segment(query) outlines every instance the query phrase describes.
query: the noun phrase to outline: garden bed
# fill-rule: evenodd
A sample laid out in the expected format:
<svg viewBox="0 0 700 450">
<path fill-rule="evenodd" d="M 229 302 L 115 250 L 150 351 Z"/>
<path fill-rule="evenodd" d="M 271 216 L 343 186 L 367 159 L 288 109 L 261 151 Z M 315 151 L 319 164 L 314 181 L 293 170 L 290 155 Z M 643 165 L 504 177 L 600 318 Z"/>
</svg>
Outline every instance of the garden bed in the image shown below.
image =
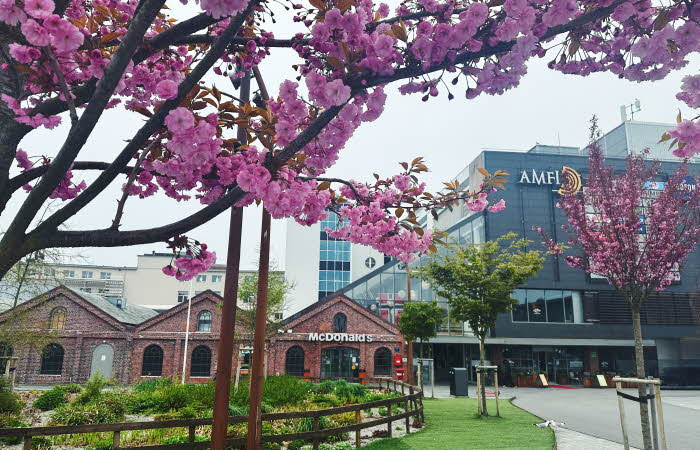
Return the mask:
<svg viewBox="0 0 700 450">
<path fill-rule="evenodd" d="M 161 444 L 172 444 L 192 441 L 209 441 L 211 426 L 202 424 L 213 415 L 214 384 L 177 384 L 167 377 L 142 382 L 130 387 L 107 387 L 104 380 L 97 378 L 92 380 L 84 387 L 55 387 L 48 391 L 23 393 L 19 396 L 5 392 L 5 396 L 19 397 L 24 406 L 20 412 L 7 412 L 0 416 L 0 427 L 53 426 L 74 426 L 86 424 L 106 424 L 126 422 L 163 421 L 197 419 L 200 425 L 190 428 L 167 428 L 121 432 L 121 447 Z M 264 387 L 262 413 L 289 413 L 320 410 L 370 402 L 377 402 L 402 396 L 396 392 L 368 388 L 341 380 L 312 384 L 290 376 L 274 376 L 267 379 Z M 34 437 L 33 445 L 47 448 L 112 448 L 112 433 L 87 433 Z M 263 421 L 263 435 L 290 435 L 312 431 L 314 418 L 310 417 Z M 317 417 L 319 430 L 357 425 L 356 412 L 344 412 L 339 414 Z M 248 384 L 244 380 L 236 391 L 231 392 L 229 408 L 230 416 L 247 416 Z M 354 448 L 355 431 L 323 438 L 323 448 L 330 449 Z M 387 424 L 362 430 L 362 443 L 387 435 Z M 380 420 L 387 414 L 386 407 L 366 409 L 360 413 L 363 422 Z M 296 440 L 279 444 L 265 444 L 266 449 L 299 449 L 309 445 L 308 441 Z M 229 439 L 246 436 L 246 423 L 236 423 L 229 426 Z M 405 418 L 393 423 L 392 434 L 397 437 L 405 433 Z M 20 444 L 20 438 L 2 438 L 5 445 Z M 402 413 L 403 409 L 394 405 L 393 414 Z"/>
</svg>

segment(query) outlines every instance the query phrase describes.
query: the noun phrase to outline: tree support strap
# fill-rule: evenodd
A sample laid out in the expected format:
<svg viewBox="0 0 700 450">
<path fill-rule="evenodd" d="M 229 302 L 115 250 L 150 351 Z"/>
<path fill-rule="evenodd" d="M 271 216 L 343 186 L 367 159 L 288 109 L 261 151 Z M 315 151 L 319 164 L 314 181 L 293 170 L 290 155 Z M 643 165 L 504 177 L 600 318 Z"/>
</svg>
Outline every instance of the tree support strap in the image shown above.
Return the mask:
<svg viewBox="0 0 700 450">
<path fill-rule="evenodd" d="M 626 399 L 641 403 L 645 403 L 645 404 L 650 400 L 654 399 L 656 395 L 652 394 L 649 394 L 645 396 L 638 397 L 618 391 L 617 395 L 622 397 Z"/>
</svg>

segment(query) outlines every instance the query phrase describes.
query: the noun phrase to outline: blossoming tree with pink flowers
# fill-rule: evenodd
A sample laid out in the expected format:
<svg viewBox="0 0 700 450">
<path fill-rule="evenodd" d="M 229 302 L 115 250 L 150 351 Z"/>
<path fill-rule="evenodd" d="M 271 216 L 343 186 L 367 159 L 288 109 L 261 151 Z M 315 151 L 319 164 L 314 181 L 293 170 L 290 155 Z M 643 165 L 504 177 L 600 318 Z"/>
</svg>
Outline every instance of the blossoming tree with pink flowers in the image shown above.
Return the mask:
<svg viewBox="0 0 700 450">
<path fill-rule="evenodd" d="M 0 277 L 24 255 L 48 247 L 119 246 L 168 241 L 180 257 L 164 271 L 181 279 L 189 279 L 216 259 L 212 251 L 183 235 L 234 205 L 262 203 L 274 218 L 289 217 L 305 225 L 320 221 L 333 208 L 348 224 L 338 235 L 408 261 L 431 247 L 433 236 L 421 229 L 415 218 L 417 211 L 468 200 L 471 209 L 487 207 L 494 180 L 487 176 L 479 192 L 453 192 L 442 198 L 427 192 L 418 177 L 428 169 L 422 161 L 408 164 L 396 176 L 376 177 L 372 183 L 324 178 L 359 125 L 378 119 L 387 101 L 386 85 L 396 82 L 402 95 L 419 94 L 425 102 L 439 95 L 472 99 L 482 94 L 499 95 L 518 85 L 532 57 L 549 58 L 552 69 L 579 76 L 603 71 L 635 81 L 654 80 L 686 65 L 687 56 L 700 48 L 700 6 L 693 2 L 654 3 L 649 0 L 574 0 L 404 1 L 393 12 L 387 4 L 363 0 L 310 0 L 306 3 L 253 0 L 202 0 L 191 5 L 192 17 L 172 18 L 162 0 L 0 0 L 0 214 L 12 198 L 20 196 L 21 206 L 5 218 L 9 224 L 0 241 Z M 292 51 L 299 59 L 270 101 L 245 103 L 203 81 L 205 77 L 238 80 L 274 52 Z M 203 208 L 174 222 L 138 230 L 122 230 L 121 223 L 128 197 L 148 197 L 158 193 L 179 201 L 198 201 Z M 82 158 L 87 142 L 106 109 L 122 108 L 147 119 L 122 148 L 96 162 Z M 60 226 L 93 203 L 113 183 L 121 183 L 124 195 L 118 200 L 114 218 L 101 229 L 62 231 Z M 25 148 L 22 139 L 37 128 L 53 129 L 64 121 L 69 133 L 52 148 Z M 38 211 L 49 198 L 60 198 L 66 204 L 37 226 L 33 226 Z M 274 21 L 287 19 L 299 31 L 291 36 L 277 36 Z M 697 102 L 696 81 L 689 80 L 682 101 Z M 250 141 L 244 145 L 231 134 L 235 125 L 245 126 Z M 98 174 L 89 184 L 83 180 L 86 170 Z M 682 143 L 686 152 L 697 147 Z"/>
<path fill-rule="evenodd" d="M 544 236 L 544 244 L 556 255 L 568 250 L 564 247 L 572 247 L 580 251 L 579 255 L 570 254 L 565 256 L 566 264 L 606 279 L 629 303 L 632 316 L 637 377 L 646 378 L 645 372 L 641 322 L 641 306 L 652 293 L 667 288 L 676 278 L 684 260 L 696 247 L 700 239 L 700 192 L 690 179 L 686 165 L 681 163 L 674 173 L 663 174 L 659 163 L 646 161 L 643 155 L 628 155 L 623 173 L 616 172 L 615 168 L 606 166 L 601 150 L 596 144 L 597 132 L 594 120 L 592 130 L 593 140 L 589 147 L 589 172 L 582 194 L 561 197 L 558 204 L 568 217 L 568 224 L 563 227 L 572 235 L 567 245 L 563 246 Z M 641 403 L 641 418 L 645 448 L 651 448 L 647 404 Z M 639 385 L 639 395 L 646 395 L 645 385 Z"/>
</svg>

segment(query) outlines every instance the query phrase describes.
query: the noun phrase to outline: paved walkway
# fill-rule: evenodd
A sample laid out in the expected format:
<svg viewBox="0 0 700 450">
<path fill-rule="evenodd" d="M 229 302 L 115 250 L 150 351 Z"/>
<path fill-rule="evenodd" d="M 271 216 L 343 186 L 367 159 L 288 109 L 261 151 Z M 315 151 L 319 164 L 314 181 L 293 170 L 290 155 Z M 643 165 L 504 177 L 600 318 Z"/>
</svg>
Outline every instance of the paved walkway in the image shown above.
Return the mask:
<svg viewBox="0 0 700 450">
<path fill-rule="evenodd" d="M 566 423 L 565 427 L 570 430 L 622 444 L 622 437 L 616 395 L 614 389 L 557 389 L 515 388 L 511 391 L 515 397 L 514 404 L 540 417 Z M 674 450 L 700 449 L 700 391 L 671 391 L 663 390 L 662 397 L 668 448 Z M 638 404 L 625 400 L 625 407 L 631 446 L 642 447 Z M 629 389 L 627 393 L 636 396 L 636 390 Z"/>
<path fill-rule="evenodd" d="M 564 428 L 558 428 L 554 430 L 556 435 L 557 450 L 589 450 L 593 449 L 600 450 L 623 450 L 624 446 L 621 444 L 582 433 Z"/>
</svg>

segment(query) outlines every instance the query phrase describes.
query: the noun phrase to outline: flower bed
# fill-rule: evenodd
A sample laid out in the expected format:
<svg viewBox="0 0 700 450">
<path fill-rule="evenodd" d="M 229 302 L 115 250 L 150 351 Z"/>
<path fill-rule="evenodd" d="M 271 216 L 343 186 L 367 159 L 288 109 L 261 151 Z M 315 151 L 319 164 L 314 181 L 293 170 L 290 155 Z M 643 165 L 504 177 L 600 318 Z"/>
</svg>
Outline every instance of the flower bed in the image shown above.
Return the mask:
<svg viewBox="0 0 700 450">
<path fill-rule="evenodd" d="M 1 426 L 9 427 L 34 425 L 75 426 L 86 424 L 107 424 L 130 421 L 200 419 L 190 432 L 176 427 L 122 432 L 121 446 L 132 446 L 209 440 L 210 427 L 205 421 L 212 416 L 214 384 L 176 384 L 169 378 L 159 378 L 127 387 L 104 388 L 105 380 L 93 379 L 79 393 L 61 397 L 62 388 L 58 387 L 28 399 L 21 414 L 15 414 L 15 422 L 5 421 Z M 267 378 L 263 393 L 263 413 L 283 413 L 284 417 L 279 420 L 263 421 L 263 435 L 292 435 L 312 431 L 313 417 L 292 417 L 294 412 L 314 411 L 370 402 L 381 402 L 386 399 L 401 397 L 399 393 L 371 389 L 344 381 L 325 381 L 315 385 L 289 376 L 276 376 Z M 85 431 L 105 431 L 105 427 L 82 430 L 75 433 L 34 438 L 34 445 L 97 448 L 108 448 L 112 441 L 111 433 Z M 318 430 L 355 426 L 357 422 L 356 412 L 339 412 L 318 417 Z M 230 395 L 230 416 L 247 416 L 248 394 L 247 380 Z M 319 439 L 329 448 L 346 448 L 350 437 L 347 431 Z M 235 420 L 229 427 L 229 438 L 239 438 L 246 435 L 246 424 Z M 266 444 L 266 448 L 299 449 L 307 445 L 308 441 L 293 440 L 279 444 Z M 358 412 L 363 420 L 379 417 L 387 413 L 380 407 Z M 51 410 L 37 415 L 34 404 Z M 395 405 L 393 415 L 404 411 Z M 402 430 L 400 425 L 393 428 L 398 432 Z"/>
</svg>

